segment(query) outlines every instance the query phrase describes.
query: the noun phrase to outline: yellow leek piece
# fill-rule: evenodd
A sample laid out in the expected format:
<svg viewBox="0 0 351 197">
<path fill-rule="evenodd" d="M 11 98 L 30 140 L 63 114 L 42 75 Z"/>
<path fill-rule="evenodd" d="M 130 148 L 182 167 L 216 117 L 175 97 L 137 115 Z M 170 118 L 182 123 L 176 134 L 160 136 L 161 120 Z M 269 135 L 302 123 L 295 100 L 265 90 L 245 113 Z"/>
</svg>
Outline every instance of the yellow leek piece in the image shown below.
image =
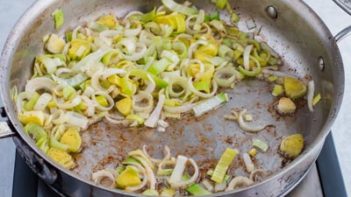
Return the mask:
<svg viewBox="0 0 351 197">
<path fill-rule="evenodd" d="M 64 151 L 56 148 L 50 148 L 47 152 L 47 154 L 50 158 L 58 163 L 64 167 L 68 169 L 71 169 L 75 167 L 76 165 L 71 155 Z"/>
<path fill-rule="evenodd" d="M 71 59 L 75 60 L 79 60 L 89 54 L 91 50 L 91 43 L 88 41 L 81 39 L 75 39 L 71 41 L 70 45 L 71 45 L 69 50 L 68 51 L 68 55 Z"/>
<path fill-rule="evenodd" d="M 127 166 L 125 170 L 121 172 L 119 176 L 118 176 L 116 180 L 116 184 L 118 188 L 122 188 L 123 189 L 127 187 L 131 187 L 139 185 L 141 183 L 141 179 L 140 179 L 138 171 L 134 168 L 130 166 Z"/>
<path fill-rule="evenodd" d="M 211 180 L 216 182 L 217 183 L 222 183 L 226 174 L 227 171 L 230 165 L 239 151 L 229 148 L 228 147 L 222 155 L 219 161 L 216 166 L 214 171 L 211 177 Z"/>
<path fill-rule="evenodd" d="M 127 116 L 126 119 L 132 121 L 138 121 L 136 122 L 140 125 L 144 123 L 144 119 L 143 118 L 139 116 L 134 114 L 131 114 Z"/>
<path fill-rule="evenodd" d="M 107 78 L 107 79 L 111 84 L 119 86 L 121 85 L 121 81 L 120 83 L 121 78 L 120 77 L 116 75 L 113 75 Z"/>
<path fill-rule="evenodd" d="M 181 33 L 185 32 L 186 29 L 185 16 L 179 13 L 173 12 L 175 13 L 171 13 L 173 14 L 163 16 L 159 16 L 155 18 L 155 22 L 159 24 L 163 24 L 171 26 L 177 33 Z"/>
<path fill-rule="evenodd" d="M 105 26 L 111 29 L 113 29 L 117 27 L 118 23 L 118 22 L 115 16 L 111 15 L 103 15 L 105 16 L 101 16 L 97 21 L 98 24 Z"/>
<path fill-rule="evenodd" d="M 166 99 L 164 105 L 173 107 L 178 106 L 182 105 L 180 104 L 182 103 L 178 100 L 174 99 Z"/>
<path fill-rule="evenodd" d="M 322 98 L 320 93 L 318 94 L 314 97 L 312 103 L 314 107 L 316 105 L 320 102 L 321 98 Z"/>
<path fill-rule="evenodd" d="M 76 152 L 75 153 L 80 151 L 82 142 L 81 137 L 79 132 L 79 128 L 72 127 L 72 128 L 67 129 L 67 130 L 62 136 L 60 140 L 61 143 L 69 146 L 68 151 L 72 152 Z"/>
<path fill-rule="evenodd" d="M 211 65 L 208 69 L 208 70 L 203 73 L 202 76 L 200 76 L 198 80 L 194 82 L 194 86 L 197 90 L 201 91 L 205 91 L 206 93 L 210 93 L 211 89 L 212 81 L 212 77 L 213 79 L 215 69 L 213 65 Z"/>
<path fill-rule="evenodd" d="M 26 112 L 20 113 L 18 117 L 22 124 L 23 123 L 25 125 L 29 123 L 34 123 L 38 125 L 43 126 L 45 120 L 45 116 L 44 112 L 40 111 L 30 111 Z"/>
<path fill-rule="evenodd" d="M 283 138 L 283 139 L 280 146 L 280 152 L 285 156 L 292 159 L 296 157 L 301 153 L 304 146 L 304 139 L 302 135 L 300 134 L 294 134 Z"/>
<path fill-rule="evenodd" d="M 120 100 L 116 103 L 116 107 L 118 111 L 122 114 L 126 116 L 127 115 L 131 113 L 132 105 L 132 99 L 128 97 L 125 98 Z"/>
<path fill-rule="evenodd" d="M 199 47 L 198 50 L 196 50 L 194 54 L 195 58 L 203 62 L 209 62 L 211 58 L 217 55 L 218 53 L 218 47 L 213 41 L 211 44 L 211 41 L 208 45 L 202 46 Z"/>
<path fill-rule="evenodd" d="M 132 80 L 131 80 L 127 77 L 122 77 L 120 81 L 121 93 L 125 95 L 130 96 L 134 94 L 135 94 L 136 90 L 136 85 L 134 84 Z"/>
<path fill-rule="evenodd" d="M 96 96 L 96 100 L 101 106 L 105 107 L 109 106 L 109 104 L 107 100 L 104 96 L 100 95 L 98 96 Z"/>
<path fill-rule="evenodd" d="M 285 77 L 284 80 L 284 86 L 285 92 L 288 97 L 292 99 L 297 99 L 304 96 L 306 93 L 307 89 L 305 84 L 301 81 L 295 78 L 291 77 Z"/>
<path fill-rule="evenodd" d="M 200 71 L 200 65 L 198 64 L 192 64 L 188 66 L 187 70 L 187 74 L 190 76 L 195 77 Z"/>
<path fill-rule="evenodd" d="M 54 108 L 57 107 L 57 103 L 53 100 L 51 100 L 48 104 L 49 109 L 50 108 Z"/>
<path fill-rule="evenodd" d="M 282 95 L 284 92 L 283 86 L 279 85 L 275 85 L 272 92 L 272 95 L 276 97 Z"/>
<path fill-rule="evenodd" d="M 252 148 L 248 153 L 251 157 L 255 157 L 257 154 L 257 149 L 256 148 Z"/>
<path fill-rule="evenodd" d="M 83 102 L 82 102 L 77 106 L 73 108 L 77 111 L 84 111 L 89 107 Z"/>
</svg>

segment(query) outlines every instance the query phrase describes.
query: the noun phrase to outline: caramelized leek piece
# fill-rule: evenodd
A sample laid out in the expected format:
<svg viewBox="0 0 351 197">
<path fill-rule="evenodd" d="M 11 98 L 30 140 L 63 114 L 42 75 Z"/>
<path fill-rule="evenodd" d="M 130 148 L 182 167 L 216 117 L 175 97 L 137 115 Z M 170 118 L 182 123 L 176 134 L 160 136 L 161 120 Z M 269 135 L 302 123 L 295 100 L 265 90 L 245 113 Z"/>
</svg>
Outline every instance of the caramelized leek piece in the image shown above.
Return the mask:
<svg viewBox="0 0 351 197">
<path fill-rule="evenodd" d="M 296 158 L 302 152 L 304 145 L 304 139 L 302 135 L 300 134 L 295 134 L 288 136 L 283 138 L 283 139 L 280 146 L 280 153 L 284 156 L 289 158 L 292 159 Z"/>
<path fill-rule="evenodd" d="M 284 80 L 284 86 L 285 92 L 288 97 L 292 99 L 297 99 L 304 96 L 306 94 L 307 90 L 306 85 L 301 81 L 295 78 L 289 77 L 285 77 Z"/>
<path fill-rule="evenodd" d="M 296 109 L 296 105 L 295 104 L 290 98 L 289 98 L 284 97 L 280 98 L 278 102 L 277 109 L 278 113 L 283 114 L 289 114 L 294 113 Z"/>
</svg>

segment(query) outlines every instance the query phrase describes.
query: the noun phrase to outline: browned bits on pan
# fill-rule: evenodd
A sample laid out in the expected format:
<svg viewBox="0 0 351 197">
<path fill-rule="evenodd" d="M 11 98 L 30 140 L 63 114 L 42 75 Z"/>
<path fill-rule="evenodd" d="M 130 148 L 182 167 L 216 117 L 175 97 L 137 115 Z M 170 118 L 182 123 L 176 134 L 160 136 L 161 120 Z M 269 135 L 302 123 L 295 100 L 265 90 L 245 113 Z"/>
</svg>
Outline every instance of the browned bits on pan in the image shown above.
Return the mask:
<svg viewBox="0 0 351 197">
<path fill-rule="evenodd" d="M 96 171 L 104 169 L 106 166 L 106 165 L 110 164 L 115 163 L 120 160 L 121 160 L 121 158 L 117 158 L 113 156 L 110 155 L 106 157 L 99 161 L 97 165 L 94 166 L 93 171 Z"/>
<path fill-rule="evenodd" d="M 233 138 L 228 136 L 227 136 L 224 141 L 226 142 L 224 143 L 231 144 L 229 145 L 233 144 Z"/>
</svg>

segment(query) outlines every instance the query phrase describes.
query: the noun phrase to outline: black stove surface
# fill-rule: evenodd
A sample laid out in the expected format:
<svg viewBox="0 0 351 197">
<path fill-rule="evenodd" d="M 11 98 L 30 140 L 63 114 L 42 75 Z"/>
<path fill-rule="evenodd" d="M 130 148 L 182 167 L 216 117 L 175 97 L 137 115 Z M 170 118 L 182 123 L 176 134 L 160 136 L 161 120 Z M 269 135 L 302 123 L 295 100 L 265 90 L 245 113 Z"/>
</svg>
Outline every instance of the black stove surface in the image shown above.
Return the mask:
<svg viewBox="0 0 351 197">
<path fill-rule="evenodd" d="M 337 157 L 332 136 L 329 134 L 320 156 L 317 161 L 303 181 L 293 190 L 287 196 L 295 197 L 306 196 L 310 197 L 314 196 L 318 197 L 322 196 L 329 197 L 347 197 L 346 192 Z M 64 196 L 55 192 L 41 181 L 30 169 L 25 163 L 23 159 L 17 153 L 16 155 L 15 170 L 13 184 L 13 191 L 12 196 L 15 197 L 60 197 Z"/>
</svg>

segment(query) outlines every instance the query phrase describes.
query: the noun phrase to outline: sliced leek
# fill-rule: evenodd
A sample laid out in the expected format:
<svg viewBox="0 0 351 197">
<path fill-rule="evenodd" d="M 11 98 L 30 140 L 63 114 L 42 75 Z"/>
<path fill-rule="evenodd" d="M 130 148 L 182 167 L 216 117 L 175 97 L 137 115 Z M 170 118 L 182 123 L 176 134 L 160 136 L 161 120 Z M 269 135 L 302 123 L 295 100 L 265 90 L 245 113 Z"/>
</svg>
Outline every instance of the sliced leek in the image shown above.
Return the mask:
<svg viewBox="0 0 351 197">
<path fill-rule="evenodd" d="M 238 153 L 238 151 L 230 148 L 227 148 L 223 154 L 222 155 L 219 161 L 216 166 L 214 171 L 211 177 L 211 180 L 215 181 L 217 183 L 222 183 L 226 174 L 226 173 L 235 157 Z"/>
</svg>

